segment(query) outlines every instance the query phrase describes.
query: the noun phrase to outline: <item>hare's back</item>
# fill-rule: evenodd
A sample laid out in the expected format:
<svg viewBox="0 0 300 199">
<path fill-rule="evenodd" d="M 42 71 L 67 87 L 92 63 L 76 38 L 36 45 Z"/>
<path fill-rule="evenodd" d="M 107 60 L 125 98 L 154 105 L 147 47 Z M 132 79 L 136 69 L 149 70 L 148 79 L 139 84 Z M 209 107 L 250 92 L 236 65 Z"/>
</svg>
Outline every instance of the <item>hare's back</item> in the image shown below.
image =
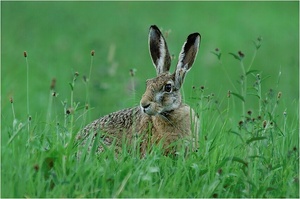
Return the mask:
<svg viewBox="0 0 300 199">
<path fill-rule="evenodd" d="M 135 122 L 136 120 L 139 116 L 140 112 L 140 108 L 138 107 L 132 107 L 134 108 L 129 108 L 125 109 L 115 112 L 109 114 L 102 117 L 97 120 L 99 124 L 99 127 L 104 131 L 108 131 L 112 129 L 124 129 L 122 130 L 130 129 Z"/>
<path fill-rule="evenodd" d="M 81 139 L 86 137 L 93 133 L 94 134 L 98 133 L 100 131 L 105 132 L 110 134 L 114 134 L 117 132 L 122 131 L 126 131 L 131 128 L 134 123 L 135 120 L 139 117 L 140 111 L 139 107 L 135 107 L 133 108 L 129 108 L 125 109 L 115 112 L 111 113 L 100 118 L 87 125 L 77 137 L 77 139 Z"/>
</svg>

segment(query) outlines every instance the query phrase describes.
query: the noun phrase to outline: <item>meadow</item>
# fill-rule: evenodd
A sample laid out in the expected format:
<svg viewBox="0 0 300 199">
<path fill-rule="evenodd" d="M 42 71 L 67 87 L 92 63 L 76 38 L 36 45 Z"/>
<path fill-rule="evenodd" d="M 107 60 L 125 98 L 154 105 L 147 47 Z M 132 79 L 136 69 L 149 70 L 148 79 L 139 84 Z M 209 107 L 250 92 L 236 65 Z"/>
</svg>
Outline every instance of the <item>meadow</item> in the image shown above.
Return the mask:
<svg viewBox="0 0 300 199">
<path fill-rule="evenodd" d="M 276 198 L 280 197 L 299 198 L 299 1 L 284 2 L 1 2 L 1 197 L 145 197 L 185 197 L 208 198 L 265 197 Z M 156 76 L 149 54 L 148 45 L 148 31 L 151 24 L 156 24 L 164 32 L 173 61 L 171 71 L 174 70 L 180 49 L 188 34 L 198 32 L 203 36 L 198 55 L 193 67 L 186 77 L 182 92 L 185 102 L 194 108 L 200 117 L 199 149 L 185 156 L 179 153 L 176 157 L 162 155 L 159 145 L 143 159 L 124 148 L 117 159 L 111 149 L 99 155 L 88 153 L 78 161 L 75 155 L 77 148 L 74 140 L 77 132 L 85 125 L 101 116 L 123 108 L 137 106 L 145 88 L 145 80 Z"/>
</svg>

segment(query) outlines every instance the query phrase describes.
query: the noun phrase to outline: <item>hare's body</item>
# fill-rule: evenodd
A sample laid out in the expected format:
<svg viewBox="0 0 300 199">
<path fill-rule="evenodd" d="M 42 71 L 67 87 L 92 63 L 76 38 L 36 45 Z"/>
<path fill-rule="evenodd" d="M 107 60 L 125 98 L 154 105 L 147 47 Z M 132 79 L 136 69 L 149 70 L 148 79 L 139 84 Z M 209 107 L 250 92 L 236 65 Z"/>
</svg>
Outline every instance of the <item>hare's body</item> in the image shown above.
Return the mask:
<svg viewBox="0 0 300 199">
<path fill-rule="evenodd" d="M 138 137 L 140 144 L 140 150 L 142 154 L 145 154 L 148 147 L 161 141 L 162 141 L 167 154 L 169 151 L 168 146 L 182 138 L 186 138 L 193 146 L 191 147 L 197 147 L 197 130 L 198 120 L 193 111 L 188 105 L 182 104 L 178 109 L 172 112 L 172 114 L 164 116 L 150 116 L 142 112 L 140 107 L 129 108 L 114 112 L 96 120 L 84 128 L 82 133 L 76 139 L 81 139 L 85 138 L 85 142 L 92 132 L 94 137 L 100 130 L 103 134 L 99 136 L 107 146 L 111 145 L 115 141 L 117 147 L 121 147 L 122 141 L 125 137 L 126 144 L 132 144 Z M 99 145 L 97 151 L 101 152 L 103 149 L 102 145 Z M 195 125 L 193 129 L 191 129 L 191 125 Z"/>
<path fill-rule="evenodd" d="M 166 42 L 159 29 L 155 26 L 151 26 L 149 36 L 149 43 L 151 56 L 157 72 L 157 77 L 147 80 L 147 87 L 145 92 L 141 99 L 139 107 L 130 108 L 109 114 L 96 120 L 87 126 L 78 134 L 77 139 L 82 140 L 85 144 L 90 134 L 94 141 L 97 134 L 105 145 L 111 145 L 113 142 L 117 148 L 121 146 L 123 142 L 130 145 L 137 143 L 143 156 L 150 147 L 154 144 L 161 143 L 167 154 L 173 149 L 168 146 L 175 144 L 177 141 L 184 140 L 192 146 L 197 146 L 198 124 L 198 119 L 194 111 L 187 105 L 182 103 L 180 91 L 186 72 L 191 68 L 197 53 L 200 40 L 200 34 L 196 33 L 189 35 L 180 53 L 176 71 L 170 75 L 169 70 L 171 61 Z M 94 143 L 98 145 L 98 152 L 103 150 L 103 144 Z"/>
</svg>

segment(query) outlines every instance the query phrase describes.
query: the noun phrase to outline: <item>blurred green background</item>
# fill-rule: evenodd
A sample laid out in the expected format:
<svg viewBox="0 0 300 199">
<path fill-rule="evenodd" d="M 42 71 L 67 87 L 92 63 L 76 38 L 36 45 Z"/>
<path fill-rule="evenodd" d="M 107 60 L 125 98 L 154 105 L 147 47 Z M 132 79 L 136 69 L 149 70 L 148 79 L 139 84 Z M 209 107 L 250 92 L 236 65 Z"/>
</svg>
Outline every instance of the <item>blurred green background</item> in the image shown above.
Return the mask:
<svg viewBox="0 0 300 199">
<path fill-rule="evenodd" d="M 32 116 L 45 117 L 49 101 L 50 83 L 52 78 L 57 78 L 57 85 L 58 101 L 70 100 L 70 88 L 69 84 L 72 80 L 73 74 L 77 71 L 80 75 L 75 87 L 75 101 L 84 104 L 85 100 L 85 88 L 82 77 L 88 74 L 91 60 L 90 51 L 95 50 L 90 92 L 91 106 L 96 108 L 91 112 L 91 118 L 95 119 L 100 116 L 119 109 L 136 105 L 145 88 L 145 79 L 154 77 L 155 73 L 148 51 L 148 30 L 150 25 L 155 24 L 164 32 L 169 31 L 167 39 L 170 52 L 177 58 L 181 48 L 188 34 L 198 31 L 202 36 L 202 41 L 198 55 L 193 67 L 187 76 L 184 86 L 186 101 L 189 101 L 192 86 L 200 86 L 204 85 L 208 93 L 213 93 L 221 101 L 225 99 L 227 91 L 233 88 L 218 62 L 217 58 L 210 52 L 217 48 L 222 50 L 222 62 L 236 87 L 240 88 L 236 82 L 239 78 L 241 71 L 238 61 L 227 53 L 231 52 L 236 53 L 240 50 L 245 54 L 244 62 L 247 67 L 251 60 L 254 50 L 253 41 L 259 36 L 263 36 L 263 43 L 253 64 L 252 69 L 262 70 L 261 77 L 272 76 L 263 82 L 263 94 L 272 88 L 283 93 L 282 110 L 287 109 L 288 113 L 297 114 L 299 97 L 299 2 L 294 2 L 1 2 L 2 46 L 1 56 L 2 74 L 1 90 L 2 100 L 2 108 L 1 112 L 3 125 L 11 124 L 12 114 L 9 98 L 13 96 L 17 119 L 26 120 L 26 64 L 23 54 L 24 50 L 28 52 L 29 74 L 30 111 Z M 136 69 L 136 75 L 132 81 L 129 73 L 129 69 Z M 63 118 L 63 106 L 59 104 L 57 113 Z M 136 94 L 131 93 L 131 87 L 133 80 L 135 84 Z M 276 87 L 279 71 L 282 71 L 278 89 Z M 257 100 L 253 97 L 253 106 L 257 105 Z M 173 71 L 176 64 L 174 60 L 171 71 Z M 254 79 L 249 78 L 250 87 Z"/>
</svg>

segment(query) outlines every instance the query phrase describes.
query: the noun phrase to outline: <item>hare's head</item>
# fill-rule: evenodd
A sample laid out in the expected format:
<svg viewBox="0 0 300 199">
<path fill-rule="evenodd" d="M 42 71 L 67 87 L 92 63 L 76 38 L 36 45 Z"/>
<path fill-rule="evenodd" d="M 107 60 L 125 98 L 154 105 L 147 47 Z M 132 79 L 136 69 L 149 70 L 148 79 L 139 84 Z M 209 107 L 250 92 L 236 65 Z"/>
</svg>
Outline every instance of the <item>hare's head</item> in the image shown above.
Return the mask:
<svg viewBox="0 0 300 199">
<path fill-rule="evenodd" d="M 182 102 L 181 98 L 180 89 L 183 83 L 186 74 L 191 68 L 193 64 L 198 51 L 200 41 L 201 37 L 199 33 L 193 33 L 188 36 L 186 41 L 183 45 L 182 49 L 179 55 L 178 61 L 175 72 L 172 75 L 169 71 L 171 64 L 171 58 L 168 49 L 167 44 L 162 34 L 156 25 L 150 26 L 149 37 L 149 48 L 151 57 L 157 73 L 157 77 L 147 80 L 146 90 L 140 102 L 140 105 L 143 112 L 149 115 L 158 115 L 165 116 L 169 113 L 176 109 L 180 106 Z"/>
</svg>

